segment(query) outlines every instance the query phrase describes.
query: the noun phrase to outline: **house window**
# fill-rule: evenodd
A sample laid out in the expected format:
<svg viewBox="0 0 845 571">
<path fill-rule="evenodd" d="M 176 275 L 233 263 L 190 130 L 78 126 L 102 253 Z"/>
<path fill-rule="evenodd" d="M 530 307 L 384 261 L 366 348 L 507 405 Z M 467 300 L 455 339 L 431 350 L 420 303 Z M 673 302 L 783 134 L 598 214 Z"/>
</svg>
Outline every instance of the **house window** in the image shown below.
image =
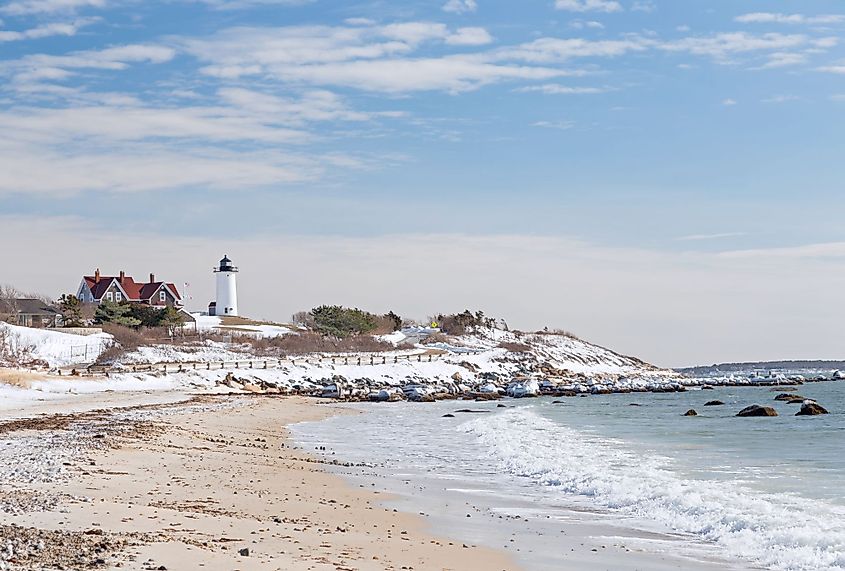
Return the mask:
<svg viewBox="0 0 845 571">
<path fill-rule="evenodd" d="M 120 292 L 116 292 L 115 295 L 115 299 L 117 302 L 121 302 L 122 300 L 122 295 Z"/>
<path fill-rule="evenodd" d="M 114 297 L 112 292 L 108 292 L 106 295 L 106 297 L 109 302 L 114 301 Z"/>
<path fill-rule="evenodd" d="M 161 302 L 165 302 L 166 300 L 166 292 L 163 290 L 159 292 L 159 299 Z"/>
</svg>

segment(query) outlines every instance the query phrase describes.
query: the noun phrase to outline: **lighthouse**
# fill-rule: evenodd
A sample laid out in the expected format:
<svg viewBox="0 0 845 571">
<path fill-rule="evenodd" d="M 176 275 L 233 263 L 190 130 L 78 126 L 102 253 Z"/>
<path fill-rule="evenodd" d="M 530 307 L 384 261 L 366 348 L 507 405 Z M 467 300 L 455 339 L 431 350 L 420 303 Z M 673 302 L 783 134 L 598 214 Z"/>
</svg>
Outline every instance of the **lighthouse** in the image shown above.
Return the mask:
<svg viewBox="0 0 845 571">
<path fill-rule="evenodd" d="M 220 260 L 219 266 L 213 270 L 216 275 L 216 299 L 215 314 L 218 316 L 238 316 L 236 276 L 239 270 L 225 254 L 224 258 Z"/>
</svg>

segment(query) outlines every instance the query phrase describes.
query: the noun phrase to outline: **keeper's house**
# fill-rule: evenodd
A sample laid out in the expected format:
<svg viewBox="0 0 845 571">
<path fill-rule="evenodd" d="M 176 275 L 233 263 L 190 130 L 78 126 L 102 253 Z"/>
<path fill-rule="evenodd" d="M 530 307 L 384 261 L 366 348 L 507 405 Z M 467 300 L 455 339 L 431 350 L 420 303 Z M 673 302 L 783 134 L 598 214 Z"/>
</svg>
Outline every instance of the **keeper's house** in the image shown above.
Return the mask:
<svg viewBox="0 0 845 571">
<path fill-rule="evenodd" d="M 118 302 L 140 303 L 162 308 L 169 306 L 181 308 L 184 302 L 181 295 L 173 283 L 157 281 L 154 274 L 150 274 L 148 283 L 139 283 L 122 271 L 116 276 L 103 276 L 98 268 L 93 275 L 83 277 L 77 293 L 79 300 L 85 303 L 101 304 L 103 301 Z"/>
</svg>

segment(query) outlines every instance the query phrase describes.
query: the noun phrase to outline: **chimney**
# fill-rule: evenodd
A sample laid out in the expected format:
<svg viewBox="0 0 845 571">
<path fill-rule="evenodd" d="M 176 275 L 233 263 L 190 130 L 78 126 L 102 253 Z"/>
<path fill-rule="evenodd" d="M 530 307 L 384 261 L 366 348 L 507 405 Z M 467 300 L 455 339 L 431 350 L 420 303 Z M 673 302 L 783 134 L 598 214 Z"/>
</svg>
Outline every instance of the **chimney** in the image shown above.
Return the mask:
<svg viewBox="0 0 845 571">
<path fill-rule="evenodd" d="M 155 275 L 154 273 L 150 273 L 149 276 L 149 283 L 155 283 Z"/>
<path fill-rule="evenodd" d="M 98 284 L 100 281 L 100 271 L 98 267 L 95 271 L 94 278 L 95 284 Z"/>
<path fill-rule="evenodd" d="M 121 270 L 119 274 L 119 280 L 121 284 L 122 284 L 125 278 L 125 272 Z"/>
</svg>

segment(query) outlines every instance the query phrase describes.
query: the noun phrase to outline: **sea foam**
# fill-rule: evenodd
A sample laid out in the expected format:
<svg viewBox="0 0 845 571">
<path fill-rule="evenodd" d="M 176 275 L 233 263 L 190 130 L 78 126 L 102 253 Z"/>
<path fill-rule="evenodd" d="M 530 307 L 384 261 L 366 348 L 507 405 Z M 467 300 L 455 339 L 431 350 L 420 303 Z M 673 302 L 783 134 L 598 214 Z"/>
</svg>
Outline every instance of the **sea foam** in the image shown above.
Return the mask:
<svg viewBox="0 0 845 571">
<path fill-rule="evenodd" d="M 558 490 L 565 495 L 587 498 L 595 507 L 613 510 L 634 526 L 638 520 L 644 528 L 656 524 L 669 530 L 721 546 L 727 555 L 748 560 L 770 569 L 797 571 L 845 569 L 845 509 L 819 501 L 785 494 L 775 495 L 755 490 L 741 482 L 717 482 L 685 478 L 673 469 L 673 459 L 663 456 L 636 452 L 619 440 L 603 438 L 558 424 L 530 410 L 518 409 L 476 419 L 462 426 L 488 448 L 503 471 Z"/>
</svg>

